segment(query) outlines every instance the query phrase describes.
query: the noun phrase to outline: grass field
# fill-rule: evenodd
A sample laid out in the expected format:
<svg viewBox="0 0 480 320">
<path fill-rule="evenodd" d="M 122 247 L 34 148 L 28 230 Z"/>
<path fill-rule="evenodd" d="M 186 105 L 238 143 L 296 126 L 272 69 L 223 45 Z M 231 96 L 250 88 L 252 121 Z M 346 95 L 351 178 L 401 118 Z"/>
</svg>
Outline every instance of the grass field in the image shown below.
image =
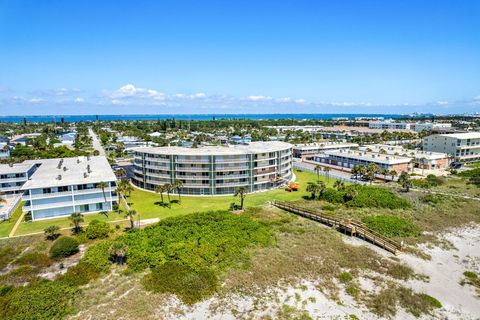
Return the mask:
<svg viewBox="0 0 480 320">
<path fill-rule="evenodd" d="M 212 210 L 224 210 L 229 208 L 231 202 L 235 202 L 239 203 L 239 199 L 232 196 L 192 197 L 183 196 L 180 204 L 173 202 L 170 209 L 159 204 L 160 200 L 160 195 L 155 193 L 135 189 L 127 200 L 132 209 L 136 210 L 141 219 L 159 218 L 162 219 L 168 217 L 197 212 Z M 298 200 L 309 193 L 305 192 L 306 184 L 317 180 L 317 175 L 309 172 L 302 172 L 294 171 L 297 177 L 297 181 L 301 186 L 299 191 L 295 192 L 287 192 L 283 189 L 279 189 L 251 194 L 247 194 L 245 201 L 245 206 L 250 207 L 260 205 L 268 201 L 275 200 Z M 22 222 L 19 226 L 15 234 L 15 236 L 42 232 L 45 228 L 52 225 L 56 225 L 62 228 L 66 228 L 70 227 L 70 219 L 64 218 L 51 219 L 33 222 Z M 124 209 L 122 213 L 110 212 L 107 216 L 99 214 L 90 214 L 84 215 L 85 223 L 86 224 L 95 219 L 109 222 L 125 219 Z M 0 237 L 7 237 L 16 220 L 13 216 L 9 222 L 4 222 L 0 223 Z M 325 182 L 329 186 L 333 185 L 334 179 L 320 176 L 320 180 Z M 177 200 L 179 196 L 171 195 L 171 200 Z M 164 195 L 165 202 L 168 197 Z"/>
</svg>

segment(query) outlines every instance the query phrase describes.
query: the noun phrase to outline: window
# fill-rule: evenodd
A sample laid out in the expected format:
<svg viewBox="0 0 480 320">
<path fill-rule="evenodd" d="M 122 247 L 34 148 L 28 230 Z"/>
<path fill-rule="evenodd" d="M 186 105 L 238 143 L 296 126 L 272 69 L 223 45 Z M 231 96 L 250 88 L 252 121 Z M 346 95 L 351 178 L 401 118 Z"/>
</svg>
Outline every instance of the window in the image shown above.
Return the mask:
<svg viewBox="0 0 480 320">
<path fill-rule="evenodd" d="M 103 203 L 97 203 L 96 206 L 96 210 L 98 211 L 103 210 Z"/>
</svg>

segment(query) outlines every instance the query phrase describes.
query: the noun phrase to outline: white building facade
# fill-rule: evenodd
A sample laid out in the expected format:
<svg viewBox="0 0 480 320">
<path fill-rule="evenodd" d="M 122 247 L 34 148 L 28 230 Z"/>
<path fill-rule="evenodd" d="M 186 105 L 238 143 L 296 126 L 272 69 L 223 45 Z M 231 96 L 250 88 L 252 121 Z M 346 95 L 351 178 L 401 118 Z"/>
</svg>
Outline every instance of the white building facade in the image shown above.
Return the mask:
<svg viewBox="0 0 480 320">
<path fill-rule="evenodd" d="M 111 211 L 118 200 L 116 192 L 116 177 L 107 160 L 103 155 L 94 157 L 86 157 L 55 159 L 38 160 L 36 170 L 29 180 L 24 183 L 21 189 L 24 193 L 23 198 L 25 202 L 22 210 L 34 220 L 38 220 L 67 216 L 75 212 L 84 213 L 96 213 L 104 211 Z"/>
<path fill-rule="evenodd" d="M 253 142 L 248 145 L 237 145 L 228 147 L 214 146 L 209 146 L 197 148 L 168 147 L 146 148 L 135 148 L 133 184 L 141 188 L 154 191 L 157 186 L 167 184 L 173 184 L 177 179 L 183 183 L 181 194 L 200 195 L 214 195 L 233 194 L 238 187 L 246 187 L 249 192 L 272 189 L 288 182 L 292 179 L 292 145 L 284 142 L 273 141 L 275 142 Z"/>
<path fill-rule="evenodd" d="M 424 151 L 442 152 L 450 155 L 457 161 L 466 163 L 480 161 L 480 132 L 469 132 L 465 133 L 441 134 L 427 136 L 422 141 L 422 146 Z"/>
</svg>

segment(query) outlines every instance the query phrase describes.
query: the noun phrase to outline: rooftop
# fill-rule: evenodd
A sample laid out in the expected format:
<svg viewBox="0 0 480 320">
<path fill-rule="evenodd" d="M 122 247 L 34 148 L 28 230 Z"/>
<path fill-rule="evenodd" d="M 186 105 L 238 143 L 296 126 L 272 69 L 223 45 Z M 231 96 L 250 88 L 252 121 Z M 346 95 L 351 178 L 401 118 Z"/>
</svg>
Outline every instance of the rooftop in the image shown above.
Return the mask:
<svg viewBox="0 0 480 320">
<path fill-rule="evenodd" d="M 465 133 L 459 133 L 445 134 L 441 134 L 438 136 L 453 137 L 451 138 L 462 139 L 475 139 L 480 138 L 480 132 L 467 132 Z"/>
<path fill-rule="evenodd" d="M 324 149 L 345 148 L 348 147 L 358 147 L 358 144 L 354 143 L 338 142 L 325 141 L 327 142 L 310 143 L 306 144 L 297 144 L 292 147 L 295 149 L 307 150 Z"/>
<path fill-rule="evenodd" d="M 380 154 L 372 152 L 359 151 L 349 150 L 333 150 L 324 152 L 327 155 L 331 155 L 349 158 L 371 162 L 381 163 L 390 165 L 395 164 L 409 163 L 412 159 L 408 157 L 397 156 Z"/>
<path fill-rule="evenodd" d="M 34 162 L 40 165 L 28 181 L 23 185 L 22 190 L 37 188 L 63 186 L 77 184 L 94 183 L 112 181 L 117 180 L 105 156 L 94 156 L 88 157 L 72 157 L 74 158 L 32 160 L 28 163 Z M 88 164 L 90 167 L 90 173 L 86 172 Z M 60 168 L 59 165 L 62 160 Z"/>
<path fill-rule="evenodd" d="M 360 147 L 360 150 L 365 151 L 369 148 L 373 152 L 377 153 L 383 150 L 387 153 L 385 154 L 393 155 L 397 153 L 402 156 L 412 157 L 419 158 L 424 158 L 432 160 L 437 159 L 443 159 L 449 156 L 445 153 L 425 151 L 414 149 L 408 149 L 401 146 L 395 146 L 380 144 L 374 144 L 372 145 L 367 145 Z"/>
<path fill-rule="evenodd" d="M 269 141 L 267 142 L 253 142 L 247 145 L 221 146 L 204 146 L 197 148 L 171 147 L 143 147 L 133 148 L 134 151 L 157 154 L 174 155 L 189 155 L 193 156 L 212 155 L 227 155 L 244 154 L 261 153 L 272 152 L 290 148 L 293 146 L 288 143 L 277 141 Z"/>
<path fill-rule="evenodd" d="M 34 164 L 35 163 L 28 163 L 25 162 L 21 163 L 15 163 L 11 165 L 9 164 L 0 164 L 0 174 L 6 174 L 23 173 L 27 172 Z"/>
</svg>

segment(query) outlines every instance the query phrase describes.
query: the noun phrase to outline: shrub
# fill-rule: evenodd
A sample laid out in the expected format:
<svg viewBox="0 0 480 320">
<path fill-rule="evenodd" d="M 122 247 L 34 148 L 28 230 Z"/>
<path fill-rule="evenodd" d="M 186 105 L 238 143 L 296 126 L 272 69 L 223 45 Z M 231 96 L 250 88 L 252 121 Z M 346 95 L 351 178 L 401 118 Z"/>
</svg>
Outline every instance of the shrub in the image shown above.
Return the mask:
<svg viewBox="0 0 480 320">
<path fill-rule="evenodd" d="M 112 243 L 111 241 L 104 241 L 94 245 L 88 248 L 85 253 L 80 263 L 85 263 L 95 267 L 98 272 L 107 272 L 110 270 L 111 264 L 110 260 L 109 249 Z"/>
<path fill-rule="evenodd" d="M 142 282 L 146 289 L 154 292 L 175 294 L 184 302 L 188 304 L 192 304 L 203 299 L 205 297 L 212 295 L 215 291 L 217 286 L 218 280 L 214 273 L 208 270 L 195 270 L 189 267 L 176 262 L 169 262 L 152 269 L 151 273 L 145 276 L 142 280 Z"/>
<path fill-rule="evenodd" d="M 46 239 L 51 240 L 55 240 L 60 235 L 59 230 L 60 232 L 60 227 L 55 225 L 53 225 L 44 229 L 44 232 Z"/>
<path fill-rule="evenodd" d="M 388 237 L 412 237 L 420 235 L 420 229 L 414 224 L 412 222 L 402 218 L 394 216 L 379 215 L 377 216 L 373 216 L 365 217 L 362 221 L 370 228 Z"/>
<path fill-rule="evenodd" d="M 71 303 L 77 293 L 78 289 L 58 281 L 48 281 L 44 280 L 31 283 L 30 285 L 17 287 L 9 290 L 4 294 L 0 296 L 0 319 L 18 320 L 29 319 L 44 320 L 57 319 L 61 319 L 72 312 Z"/>
<path fill-rule="evenodd" d="M 319 195 L 320 199 L 333 203 L 343 203 L 350 207 L 373 207 L 378 208 L 401 209 L 406 209 L 411 207 L 410 203 L 405 199 L 399 197 L 392 192 L 384 188 L 358 185 L 352 185 L 354 186 L 349 186 L 344 190 L 339 191 L 335 189 L 329 188 Z"/>
<path fill-rule="evenodd" d="M 338 275 L 338 277 L 339 281 L 343 283 L 347 283 L 351 281 L 353 278 L 351 274 L 352 273 L 347 272 L 343 272 Z"/>
<path fill-rule="evenodd" d="M 46 254 L 38 252 L 37 252 L 30 251 L 25 253 L 15 260 L 15 264 L 29 265 L 37 267 L 47 267 L 51 265 L 52 261 Z"/>
<path fill-rule="evenodd" d="M 433 297 L 426 294 L 422 294 L 420 295 L 423 301 L 424 301 L 432 307 L 435 308 L 442 308 L 442 305 L 440 301 Z"/>
<path fill-rule="evenodd" d="M 73 255 L 73 254 L 77 253 L 79 249 L 78 248 L 79 245 L 77 241 L 73 238 L 65 236 L 60 236 L 54 243 L 50 249 L 50 257 L 55 259 L 62 258 Z"/>
<path fill-rule="evenodd" d="M 466 277 L 472 279 L 476 279 L 478 276 L 475 272 L 471 271 L 466 271 L 462 274 Z"/>
<path fill-rule="evenodd" d="M 95 239 L 99 238 L 101 239 L 106 238 L 108 237 L 111 230 L 109 226 L 106 222 L 97 220 L 94 220 L 90 222 L 85 231 L 86 237 L 89 239 Z"/>
<path fill-rule="evenodd" d="M 214 266 L 221 269 L 234 263 L 243 262 L 246 258 L 245 250 L 248 246 L 257 244 L 265 245 L 271 242 L 273 238 L 268 227 L 244 215 L 235 215 L 225 211 L 218 211 L 214 212 L 205 212 L 164 219 L 157 224 L 143 229 L 134 230 L 116 239 L 128 245 L 128 253 L 127 262 L 129 269 L 139 271 L 149 267 L 158 266 L 168 261 L 178 261 L 196 270 L 208 268 Z"/>
<path fill-rule="evenodd" d="M 100 272 L 98 268 L 88 263 L 81 262 L 76 265 L 69 268 L 65 274 L 58 279 L 71 286 L 79 286 L 87 284 L 92 280 L 98 278 L 100 274 Z"/>
</svg>

